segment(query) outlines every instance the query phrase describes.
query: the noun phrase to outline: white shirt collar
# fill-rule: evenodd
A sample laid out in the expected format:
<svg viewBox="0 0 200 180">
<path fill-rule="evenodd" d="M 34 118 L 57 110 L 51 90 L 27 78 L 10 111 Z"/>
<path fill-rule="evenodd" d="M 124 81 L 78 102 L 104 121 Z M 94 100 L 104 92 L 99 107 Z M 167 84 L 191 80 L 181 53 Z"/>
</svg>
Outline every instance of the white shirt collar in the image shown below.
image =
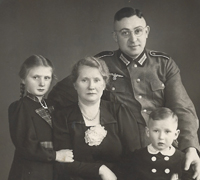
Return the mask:
<svg viewBox="0 0 200 180">
<path fill-rule="evenodd" d="M 154 148 L 152 144 L 151 144 L 147 146 L 147 149 L 150 154 L 158 154 L 159 152 L 163 155 L 172 156 L 175 152 L 175 148 L 172 146 L 169 147 L 161 151 L 158 150 Z"/>
</svg>

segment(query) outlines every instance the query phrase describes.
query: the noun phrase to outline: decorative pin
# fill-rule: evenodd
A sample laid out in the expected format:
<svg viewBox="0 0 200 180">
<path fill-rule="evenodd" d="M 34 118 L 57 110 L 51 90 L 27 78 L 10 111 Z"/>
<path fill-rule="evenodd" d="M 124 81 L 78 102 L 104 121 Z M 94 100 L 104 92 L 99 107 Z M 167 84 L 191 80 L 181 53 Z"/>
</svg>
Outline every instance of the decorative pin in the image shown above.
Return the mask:
<svg viewBox="0 0 200 180">
<path fill-rule="evenodd" d="M 111 77 L 112 76 L 114 77 L 111 79 L 116 80 L 117 80 L 117 77 L 123 77 L 123 75 L 118 74 L 114 73 L 110 73 Z"/>
</svg>

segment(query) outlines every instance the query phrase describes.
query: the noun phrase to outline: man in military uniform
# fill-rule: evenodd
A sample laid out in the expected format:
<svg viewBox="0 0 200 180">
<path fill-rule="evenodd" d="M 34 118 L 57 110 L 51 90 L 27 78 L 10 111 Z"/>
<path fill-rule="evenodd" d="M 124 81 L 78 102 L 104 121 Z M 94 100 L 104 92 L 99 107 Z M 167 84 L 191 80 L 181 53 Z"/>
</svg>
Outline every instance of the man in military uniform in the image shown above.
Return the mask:
<svg viewBox="0 0 200 180">
<path fill-rule="evenodd" d="M 146 42 L 150 31 L 150 27 L 146 23 L 140 10 L 127 7 L 128 8 L 123 8 L 116 13 L 114 19 L 114 30 L 113 35 L 114 39 L 118 44 L 120 50 L 112 51 L 108 51 L 100 53 L 95 56 L 104 59 L 110 70 L 110 84 L 103 97 L 114 102 L 120 102 L 126 105 L 131 111 L 133 116 L 137 119 L 141 146 L 142 147 L 146 146 L 149 142 L 145 133 L 145 129 L 148 118 L 151 111 L 158 107 L 167 107 L 174 111 L 179 116 L 179 123 L 180 135 L 178 141 L 178 147 L 186 153 L 186 162 L 185 167 L 186 171 L 192 163 L 195 171 L 193 178 L 200 180 L 200 160 L 197 151 L 200 151 L 197 133 L 198 127 L 198 121 L 194 106 L 187 93 L 182 83 L 179 69 L 171 57 L 161 52 L 152 51 L 145 48 Z M 49 97 L 61 107 L 70 105 L 72 103 L 77 102 L 77 95 L 74 89 L 69 76 L 58 83 L 49 94 Z"/>
</svg>

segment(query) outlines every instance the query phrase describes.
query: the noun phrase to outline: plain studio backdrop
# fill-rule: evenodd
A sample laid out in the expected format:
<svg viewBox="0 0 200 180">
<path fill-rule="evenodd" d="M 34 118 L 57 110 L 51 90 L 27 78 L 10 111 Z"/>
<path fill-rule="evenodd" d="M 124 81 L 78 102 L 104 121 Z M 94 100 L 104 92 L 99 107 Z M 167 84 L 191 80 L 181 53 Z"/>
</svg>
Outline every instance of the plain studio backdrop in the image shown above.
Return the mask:
<svg viewBox="0 0 200 180">
<path fill-rule="evenodd" d="M 19 87 L 20 81 L 18 74 L 21 63 L 28 57 L 33 54 L 40 54 L 52 60 L 55 66 L 58 81 L 69 75 L 73 63 L 83 57 L 90 55 L 94 55 L 101 51 L 118 49 L 118 47 L 112 38 L 113 18 L 115 12 L 125 6 L 129 6 L 141 9 L 146 19 L 147 23 L 151 28 L 150 35 L 147 42 L 147 48 L 165 52 L 175 60 L 181 70 L 182 80 L 185 87 L 188 93 L 195 105 L 197 112 L 200 118 L 200 13 L 200 0 L 5 0 L 0 3 L 0 77 L 1 84 L 0 105 L 1 120 L 0 133 L 0 179 L 5 180 L 7 179 L 13 156 L 14 148 L 9 134 L 7 110 L 10 103 L 19 99 Z"/>
</svg>

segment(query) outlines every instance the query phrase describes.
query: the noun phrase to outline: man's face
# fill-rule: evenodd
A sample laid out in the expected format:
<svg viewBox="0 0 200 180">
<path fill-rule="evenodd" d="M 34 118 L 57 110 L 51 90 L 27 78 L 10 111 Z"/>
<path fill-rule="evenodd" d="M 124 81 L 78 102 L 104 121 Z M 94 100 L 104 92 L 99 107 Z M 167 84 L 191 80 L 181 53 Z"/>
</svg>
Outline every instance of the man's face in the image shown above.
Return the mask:
<svg viewBox="0 0 200 180">
<path fill-rule="evenodd" d="M 135 15 L 130 17 L 121 19 L 120 21 L 115 21 L 114 26 L 114 40 L 118 43 L 120 50 L 130 57 L 134 59 L 138 57 L 142 52 L 144 49 L 146 44 L 146 40 L 148 36 L 150 30 L 149 26 L 146 26 L 146 22 L 145 22 L 144 18 L 140 18 Z"/>
</svg>

